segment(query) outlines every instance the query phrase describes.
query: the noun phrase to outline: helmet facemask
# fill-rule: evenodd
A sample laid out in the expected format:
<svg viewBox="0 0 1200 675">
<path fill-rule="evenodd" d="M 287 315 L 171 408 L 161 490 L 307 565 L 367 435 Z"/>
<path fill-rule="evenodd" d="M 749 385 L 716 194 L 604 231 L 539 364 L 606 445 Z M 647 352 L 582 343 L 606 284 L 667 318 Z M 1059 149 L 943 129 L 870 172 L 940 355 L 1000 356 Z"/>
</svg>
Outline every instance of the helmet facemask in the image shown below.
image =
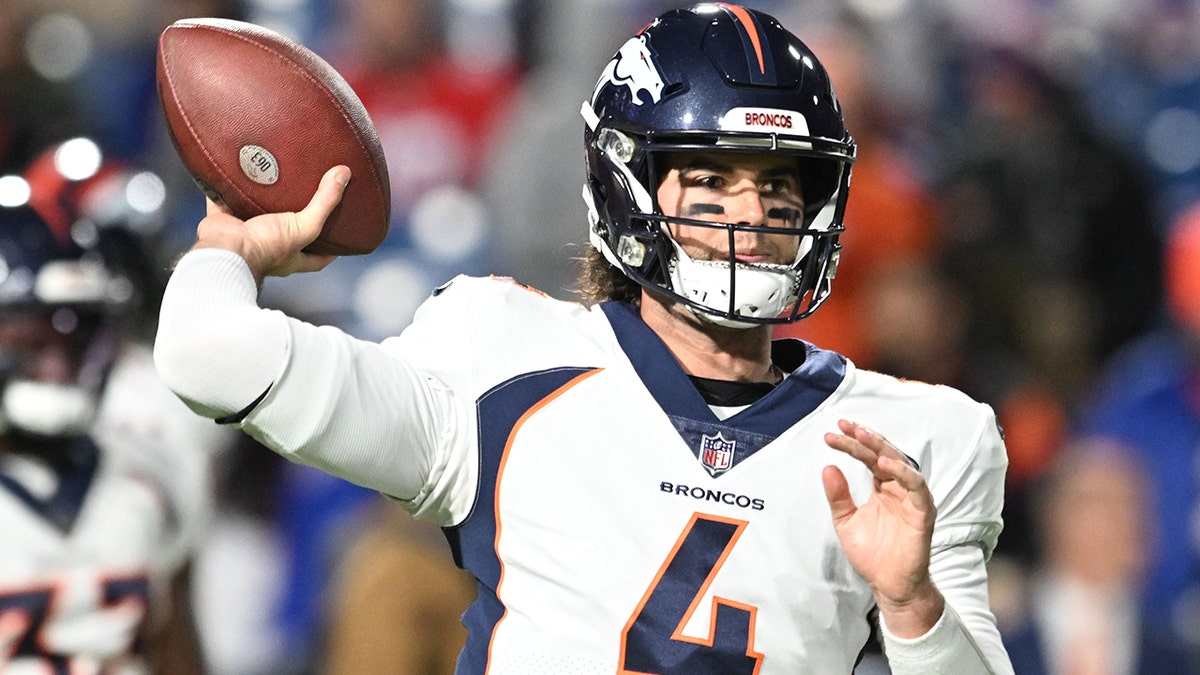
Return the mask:
<svg viewBox="0 0 1200 675">
<path fill-rule="evenodd" d="M 761 135 L 729 133 L 714 135 L 684 134 L 676 138 L 636 141 L 622 131 L 606 128 L 594 135 L 598 158 L 613 181 L 584 190 L 591 218 L 591 241 L 613 265 L 642 286 L 684 304 L 700 318 L 725 327 L 744 328 L 756 325 L 793 322 L 812 313 L 827 297 L 838 261 L 841 212 L 849 176 L 849 161 L 837 161 L 811 151 L 812 144 L 765 139 Z M 794 157 L 804 200 L 802 209 L 770 208 L 764 203 L 766 222 L 758 225 L 692 217 L 695 213 L 667 217 L 657 199 L 657 189 L 680 152 L 740 155 L 764 153 Z M 763 237 L 777 239 L 794 238 L 792 259 L 778 262 L 742 262 L 738 240 Z M 673 231 L 680 226 L 723 231 L 725 246 L 700 257 L 688 253 Z M 595 205 L 597 191 L 604 197 L 608 217 L 601 216 Z"/>
</svg>

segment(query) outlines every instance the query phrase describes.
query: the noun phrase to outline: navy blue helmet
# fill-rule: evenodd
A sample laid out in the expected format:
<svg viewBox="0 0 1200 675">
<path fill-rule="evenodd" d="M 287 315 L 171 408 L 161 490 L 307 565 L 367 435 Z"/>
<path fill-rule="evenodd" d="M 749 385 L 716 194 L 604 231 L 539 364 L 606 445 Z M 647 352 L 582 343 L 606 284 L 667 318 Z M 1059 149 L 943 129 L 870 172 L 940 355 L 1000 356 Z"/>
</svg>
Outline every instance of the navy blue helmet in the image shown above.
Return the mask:
<svg viewBox="0 0 1200 675">
<path fill-rule="evenodd" d="M 31 205 L 0 206 L 0 432 L 17 432 L 39 438 L 73 437 L 85 433 L 96 412 L 99 394 L 117 352 L 119 331 L 117 322 L 132 297 L 132 283 L 116 271 L 98 251 L 81 245 L 66 232 L 56 232 Z"/>
<path fill-rule="evenodd" d="M 624 44 L 603 71 L 589 101 L 584 104 L 587 179 L 583 194 L 589 210 L 590 240 L 606 259 L 638 284 L 682 302 L 703 317 L 726 326 L 792 322 L 810 314 L 827 298 L 839 256 L 839 240 L 855 150 L 827 72 L 810 49 L 769 14 L 727 3 L 704 3 L 664 13 Z M 654 194 L 667 169 L 667 154 L 686 151 L 760 153 L 795 157 L 806 208 L 784 228 L 770 227 L 771 235 L 790 234 L 798 238 L 798 254 L 790 264 L 752 264 L 736 261 L 733 231 L 763 229 L 745 224 L 717 223 L 664 216 Z M 728 260 L 698 265 L 673 240 L 667 226 L 672 223 L 726 228 L 731 242 Z"/>
<path fill-rule="evenodd" d="M 35 209 L 26 204 L 14 206 L 0 206 L 0 315 L 16 310 L 63 306 L 86 308 L 93 311 L 106 312 L 123 307 L 131 298 L 134 289 L 128 279 L 114 273 L 108 260 L 95 248 L 85 248 L 67 234 L 54 231 Z"/>
</svg>

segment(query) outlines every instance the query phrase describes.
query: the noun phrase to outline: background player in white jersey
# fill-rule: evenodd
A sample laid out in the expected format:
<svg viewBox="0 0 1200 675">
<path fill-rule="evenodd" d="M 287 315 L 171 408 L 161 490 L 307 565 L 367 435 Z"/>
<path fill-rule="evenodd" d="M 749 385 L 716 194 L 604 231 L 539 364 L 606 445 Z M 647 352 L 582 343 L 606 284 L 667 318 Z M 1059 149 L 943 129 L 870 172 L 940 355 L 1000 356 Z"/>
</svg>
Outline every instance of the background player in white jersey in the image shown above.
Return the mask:
<svg viewBox="0 0 1200 675">
<path fill-rule="evenodd" d="M 464 673 L 850 673 L 870 631 L 868 617 L 875 609 L 894 673 L 1011 672 L 988 605 L 984 564 L 998 538 L 1006 456 L 992 410 L 956 391 L 858 370 L 842 356 L 799 341 L 771 341 L 771 324 L 802 319 L 826 300 L 838 258 L 838 239 L 855 150 L 826 73 L 811 50 L 768 15 L 727 3 L 707 3 L 665 13 L 620 47 L 583 107 L 592 254 L 583 279 L 587 305 L 559 302 L 501 279 L 458 278 L 435 292 L 402 335 L 375 345 L 257 308 L 254 292 L 265 276 L 321 269 L 330 259 L 302 254 L 351 177 L 343 166 L 329 171 L 306 210 L 240 221 L 211 206 L 193 250 L 179 262 L 164 298 L 155 357 L 164 379 L 195 411 L 237 424 L 279 452 L 380 491 L 445 528 L 458 561 L 478 579 L 478 597 L 463 619 L 470 633 L 458 667 Z"/>
<path fill-rule="evenodd" d="M 147 288 L 135 235 L 117 225 L 81 218 L 78 183 L 36 163 L 26 175 L 32 196 L 28 203 L 0 207 L 0 673 L 202 672 L 191 618 L 186 570 L 192 539 L 202 526 L 208 498 L 208 457 L 198 449 L 206 435 L 188 435 L 189 424 L 157 378 L 147 378 L 148 349 L 136 349 L 125 330 Z M 51 163 L 64 146 L 54 146 L 42 157 Z"/>
</svg>

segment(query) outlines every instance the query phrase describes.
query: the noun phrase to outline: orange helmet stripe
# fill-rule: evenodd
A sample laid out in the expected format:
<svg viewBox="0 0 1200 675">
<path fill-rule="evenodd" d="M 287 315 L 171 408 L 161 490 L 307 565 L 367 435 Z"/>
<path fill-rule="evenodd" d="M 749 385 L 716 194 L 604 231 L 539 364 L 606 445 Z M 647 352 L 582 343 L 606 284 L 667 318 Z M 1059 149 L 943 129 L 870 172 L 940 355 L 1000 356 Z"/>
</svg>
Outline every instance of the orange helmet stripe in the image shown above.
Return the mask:
<svg viewBox="0 0 1200 675">
<path fill-rule="evenodd" d="M 747 33 L 755 50 L 761 74 L 765 74 L 765 63 L 757 27 L 750 13 L 743 7 L 727 3 L 717 2 L 716 5 L 728 11 L 740 22 Z"/>
</svg>

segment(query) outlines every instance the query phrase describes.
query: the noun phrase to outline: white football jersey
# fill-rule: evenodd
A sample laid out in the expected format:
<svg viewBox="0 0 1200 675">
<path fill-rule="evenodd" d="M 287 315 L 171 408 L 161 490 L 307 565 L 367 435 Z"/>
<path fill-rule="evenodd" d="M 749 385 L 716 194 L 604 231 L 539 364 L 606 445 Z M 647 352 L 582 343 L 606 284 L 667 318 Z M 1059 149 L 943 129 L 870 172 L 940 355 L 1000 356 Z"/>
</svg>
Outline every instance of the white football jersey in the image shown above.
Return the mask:
<svg viewBox="0 0 1200 675">
<path fill-rule="evenodd" d="M 152 613 L 150 608 L 166 601 L 169 583 L 189 550 L 209 506 L 208 457 L 187 448 L 165 447 L 127 429 L 113 434 L 117 411 L 106 403 L 97 442 L 82 437 L 72 445 L 68 459 L 55 471 L 38 458 L 17 453 L 0 454 L 0 671 L 7 675 L 59 673 L 144 672 L 131 651 L 140 626 Z M 157 389 L 139 388 L 141 408 L 119 413 L 132 417 L 155 409 L 156 396 L 170 393 L 160 384 Z M 191 414 L 172 396 L 182 415 Z M 125 386 L 119 371 L 113 386 Z"/>
<path fill-rule="evenodd" d="M 640 320 L 634 307 L 609 302 L 593 309 L 553 300 L 505 280 L 458 277 L 422 306 L 408 330 L 379 347 L 293 322 L 294 357 L 279 382 L 247 420 L 248 430 L 301 460 L 366 482 L 396 497 L 412 512 L 444 525 L 459 562 L 479 579 L 479 597 L 463 618 L 471 634 L 459 663 L 459 672 L 527 675 L 613 673 L 795 675 L 799 673 L 850 673 L 868 637 L 873 593 L 847 562 L 835 533 L 820 478 L 823 466 L 840 466 L 860 502 L 870 493 L 873 479 L 864 466 L 822 442 L 841 417 L 857 421 L 882 433 L 907 454 L 927 479 L 938 506 L 933 570 L 944 551 L 973 547 L 980 567 L 999 534 L 1006 453 L 991 409 L 954 390 L 861 371 L 839 355 L 796 341 L 776 342 L 774 361 L 791 374 L 766 397 L 726 420 L 717 419 L 660 339 Z M 391 459 L 352 459 L 356 432 L 371 447 L 383 435 L 419 476 L 412 496 L 413 476 L 379 476 Z M 967 625 L 984 626 L 983 652 L 1004 658 L 985 597 L 981 607 L 955 606 Z M 384 378 L 408 374 L 413 400 L 396 401 Z M 954 604 L 956 578 L 935 571 L 935 581 Z M 403 428 L 360 431 L 363 424 L 391 424 L 410 419 Z M 393 408 L 418 409 L 400 416 Z"/>
</svg>

